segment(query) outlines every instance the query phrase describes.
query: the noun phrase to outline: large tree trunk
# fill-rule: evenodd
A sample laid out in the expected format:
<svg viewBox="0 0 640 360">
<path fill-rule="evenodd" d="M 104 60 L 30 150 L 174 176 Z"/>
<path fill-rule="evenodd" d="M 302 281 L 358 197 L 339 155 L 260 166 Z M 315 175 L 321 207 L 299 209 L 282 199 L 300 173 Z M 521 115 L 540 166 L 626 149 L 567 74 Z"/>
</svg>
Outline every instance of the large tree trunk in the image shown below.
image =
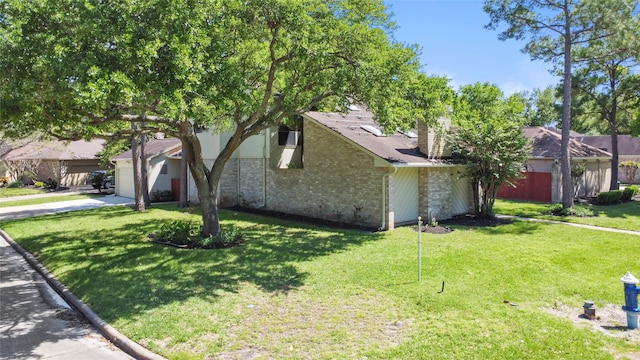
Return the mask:
<svg viewBox="0 0 640 360">
<path fill-rule="evenodd" d="M 131 143 L 132 157 L 134 181 L 135 205 L 136 211 L 142 212 L 146 210 L 145 204 L 142 195 L 142 189 L 141 166 L 140 155 L 138 149 L 138 138 L 136 133 L 137 127 L 135 123 L 131 125 L 134 135 L 132 136 Z"/>
<path fill-rule="evenodd" d="M 565 12 L 564 57 L 564 80 L 563 99 L 562 122 L 561 157 L 562 191 L 562 204 L 563 208 L 568 208 L 572 207 L 574 203 L 573 188 L 573 182 L 571 176 L 571 161 L 569 147 L 570 139 L 571 117 L 572 85 L 572 70 L 571 47 L 571 23 L 569 10 L 565 1 Z"/>
<path fill-rule="evenodd" d="M 612 101 L 612 105 L 608 120 L 611 140 L 611 152 L 612 156 L 611 173 L 610 190 L 618 190 L 619 188 L 618 176 L 619 172 L 619 158 L 618 145 L 617 112 L 617 99 L 615 95 L 616 91 L 615 87 L 615 83 L 612 79 L 611 84 L 612 93 L 614 94 Z M 610 78 L 614 78 L 613 76 Z"/>
<path fill-rule="evenodd" d="M 189 128 L 181 132 L 184 134 L 181 139 L 183 145 L 182 154 L 187 160 L 198 194 L 203 221 L 202 236 L 217 235 L 221 229 L 218 215 L 217 198 L 217 193 L 218 187 L 223 171 L 225 165 L 233 153 L 240 145 L 242 141 L 242 130 L 237 130 L 217 157 L 211 169 L 207 167 L 202 156 L 202 151 L 200 142 L 193 130 L 193 125 L 185 121 L 182 125 Z"/>
<path fill-rule="evenodd" d="M 148 141 L 148 137 L 144 131 L 145 123 L 141 123 L 142 131 L 140 137 L 140 148 L 141 170 L 141 190 L 142 196 L 145 206 L 150 206 L 151 203 L 149 194 L 148 181 L 148 168 L 146 152 L 146 145 Z"/>
<path fill-rule="evenodd" d="M 187 173 L 188 169 L 188 164 L 187 159 L 184 152 L 185 147 L 183 142 L 182 148 L 183 148 L 181 159 L 180 172 L 180 184 L 179 195 L 178 208 L 186 208 L 188 205 L 187 183 L 188 179 Z"/>
</svg>

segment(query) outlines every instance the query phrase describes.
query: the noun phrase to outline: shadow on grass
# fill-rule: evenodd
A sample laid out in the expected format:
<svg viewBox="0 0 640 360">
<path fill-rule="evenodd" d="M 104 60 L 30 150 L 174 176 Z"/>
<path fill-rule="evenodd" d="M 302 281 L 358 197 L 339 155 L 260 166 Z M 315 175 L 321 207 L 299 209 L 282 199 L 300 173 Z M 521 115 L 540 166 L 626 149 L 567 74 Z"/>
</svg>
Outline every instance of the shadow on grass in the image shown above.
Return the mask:
<svg viewBox="0 0 640 360">
<path fill-rule="evenodd" d="M 29 226 L 40 227 L 77 221 L 105 222 L 101 228 L 79 231 L 71 234 L 56 227 L 37 236 L 23 236 L 16 240 L 35 255 L 69 288 L 108 321 L 137 314 L 145 310 L 193 297 L 214 301 L 221 293 L 238 291 L 243 283 L 252 283 L 262 290 L 273 293 L 287 292 L 304 284 L 307 274 L 299 270 L 296 264 L 342 251 L 378 239 L 381 235 L 348 230 L 316 228 L 312 225 L 288 222 L 246 214 L 220 212 L 223 226 L 228 221 L 236 221 L 248 240 L 242 247 L 219 250 L 187 250 L 150 243 L 146 240 L 148 234 L 159 229 L 163 221 L 171 221 L 171 213 L 182 214 L 182 210 L 162 210 L 171 212 L 162 219 L 137 213 L 128 208 L 113 207 L 96 210 L 72 212 L 28 219 Z"/>
<path fill-rule="evenodd" d="M 532 234 L 539 230 L 541 226 L 545 226 L 542 223 L 522 220 L 514 220 L 511 223 L 494 226 L 460 226 L 452 225 L 451 227 L 455 230 L 465 230 L 465 229 L 477 231 L 483 234 L 492 235 L 515 234 L 513 235 Z"/>
</svg>

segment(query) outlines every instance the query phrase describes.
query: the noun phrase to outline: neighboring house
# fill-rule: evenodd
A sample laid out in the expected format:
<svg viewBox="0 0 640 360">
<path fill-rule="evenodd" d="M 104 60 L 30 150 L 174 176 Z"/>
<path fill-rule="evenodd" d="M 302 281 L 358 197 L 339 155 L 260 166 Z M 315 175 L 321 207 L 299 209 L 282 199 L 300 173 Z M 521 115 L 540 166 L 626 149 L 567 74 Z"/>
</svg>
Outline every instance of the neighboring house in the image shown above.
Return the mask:
<svg viewBox="0 0 640 360">
<path fill-rule="evenodd" d="M 531 153 L 527 161 L 527 168 L 523 178 L 517 182 L 515 188 L 507 185 L 502 186 L 497 196 L 504 198 L 539 201 L 554 203 L 561 202 L 562 197 L 561 172 L 561 134 L 542 127 L 529 127 L 522 130 L 523 134 L 530 140 L 532 148 Z M 576 185 L 576 196 L 587 197 L 594 197 L 597 193 L 609 190 L 611 174 L 611 154 L 607 152 L 581 142 L 572 138 L 569 145 L 572 164 L 585 164 L 585 173 L 578 181 Z"/>
<path fill-rule="evenodd" d="M 80 140 L 71 142 L 57 141 L 18 141 L 6 144 L 0 159 L 5 163 L 7 172 L 12 180 L 18 180 L 14 177 L 28 171 L 36 174 L 36 179 L 26 179 L 24 181 L 53 179 L 59 182 L 60 186 L 69 186 L 85 184 L 89 175 L 93 171 L 100 169 L 98 153 L 103 149 L 106 140 L 100 139 L 89 141 Z"/>
<path fill-rule="evenodd" d="M 626 161 L 631 161 L 640 162 L 640 137 L 633 137 L 630 135 L 618 135 L 618 153 L 619 163 Z M 609 135 L 595 136 L 584 136 L 580 135 L 575 137 L 575 139 L 594 147 L 604 151 L 610 152 L 612 151 L 611 142 L 611 138 Z M 619 167 L 618 174 L 618 181 L 623 184 L 636 183 L 640 183 L 640 174 L 634 179 L 627 179 L 625 172 Z"/>
<path fill-rule="evenodd" d="M 145 147 L 145 162 L 147 169 L 148 189 L 153 202 L 155 194 L 159 194 L 170 190 L 176 199 L 179 194 L 180 164 L 181 162 L 181 143 L 179 139 L 153 139 L 148 142 Z M 135 198 L 133 165 L 132 158 L 132 150 L 127 151 L 118 155 L 111 159 L 115 164 L 116 195 L 131 198 Z"/>
<path fill-rule="evenodd" d="M 417 222 L 419 215 L 426 221 L 446 219 L 459 214 L 468 213 L 473 203 L 469 179 L 459 177 L 465 168 L 446 162 L 447 154 L 442 137 L 420 124 L 418 133 L 397 133 L 384 135 L 374 121 L 371 113 L 359 109 L 346 114 L 311 112 L 299 118 L 292 127 L 273 128 L 249 139 L 236 151 L 226 165 L 220 185 L 218 202 L 221 207 L 239 206 L 382 229 L 392 229 L 398 225 Z M 204 146 L 205 157 L 210 165 L 228 136 L 203 133 L 199 135 Z M 197 202 L 195 188 L 192 182 L 189 187 L 190 201 Z"/>
</svg>

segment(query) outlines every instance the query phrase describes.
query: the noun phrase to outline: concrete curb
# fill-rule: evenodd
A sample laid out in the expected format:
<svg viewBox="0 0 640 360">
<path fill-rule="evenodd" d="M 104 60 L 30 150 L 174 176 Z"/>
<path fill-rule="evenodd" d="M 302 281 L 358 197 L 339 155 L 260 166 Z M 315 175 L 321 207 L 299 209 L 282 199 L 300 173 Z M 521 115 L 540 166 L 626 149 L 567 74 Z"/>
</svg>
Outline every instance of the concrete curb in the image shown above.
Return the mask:
<svg viewBox="0 0 640 360">
<path fill-rule="evenodd" d="M 135 342 L 129 339 L 110 325 L 96 314 L 90 307 L 85 304 L 52 274 L 31 254 L 13 240 L 7 233 L 0 229 L 0 234 L 12 247 L 16 251 L 46 280 L 49 285 L 73 307 L 78 311 L 108 340 L 134 358 L 142 360 L 167 360 L 166 358 L 154 353 Z"/>
</svg>

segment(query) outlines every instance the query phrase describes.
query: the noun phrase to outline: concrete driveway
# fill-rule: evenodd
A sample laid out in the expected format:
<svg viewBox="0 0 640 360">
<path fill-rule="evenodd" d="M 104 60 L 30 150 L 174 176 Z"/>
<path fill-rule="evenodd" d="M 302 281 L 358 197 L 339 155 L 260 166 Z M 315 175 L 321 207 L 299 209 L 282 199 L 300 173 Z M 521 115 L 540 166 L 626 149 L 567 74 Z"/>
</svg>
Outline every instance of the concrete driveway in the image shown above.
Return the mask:
<svg viewBox="0 0 640 360">
<path fill-rule="evenodd" d="M 94 359 L 98 360 L 107 359 L 134 359 L 109 342 L 76 311 L 61 298 L 42 277 L 4 238 L 0 235 L 0 359 Z M 102 198 L 69 201 L 27 206 L 0 208 L 0 219 L 12 219 L 98 207 L 132 204 L 134 200 L 110 195 Z"/>
</svg>

